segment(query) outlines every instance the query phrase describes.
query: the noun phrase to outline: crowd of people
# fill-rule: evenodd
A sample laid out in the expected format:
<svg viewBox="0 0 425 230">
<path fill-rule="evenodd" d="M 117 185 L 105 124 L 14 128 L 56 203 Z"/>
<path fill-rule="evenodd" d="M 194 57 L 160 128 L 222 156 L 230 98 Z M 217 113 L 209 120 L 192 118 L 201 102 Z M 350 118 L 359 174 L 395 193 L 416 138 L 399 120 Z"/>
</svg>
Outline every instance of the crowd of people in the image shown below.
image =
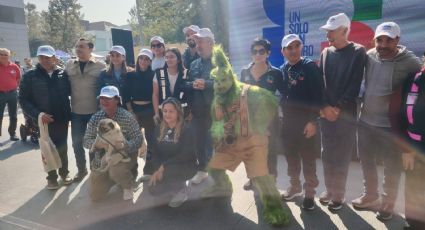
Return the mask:
<svg viewBox="0 0 425 230">
<path fill-rule="evenodd" d="M 237 158 L 229 159 L 230 150 L 238 151 L 239 138 L 231 135 L 237 128 L 233 119 L 240 119 L 241 128 L 244 117 L 230 116 L 233 110 L 211 111 L 215 95 L 220 88 L 219 77 L 211 78 L 211 72 L 217 64 L 213 62 L 214 35 L 210 29 L 191 25 L 183 29 L 188 47 L 183 54 L 176 48 L 166 48 L 164 38 L 156 35 L 150 39 L 151 49 L 140 49 L 134 69 L 126 65 L 126 49 L 121 46 L 111 46 L 109 65 L 92 57 L 94 43 L 82 37 L 75 44 L 76 58 L 69 60 L 64 69 L 56 65 L 55 49 L 47 44 L 37 49 L 38 65 L 26 69 L 21 79 L 21 70 L 9 61 L 10 51 L 0 47 L 0 126 L 6 104 L 9 112 L 9 133 L 11 141 L 16 141 L 17 100 L 25 115 L 36 121 L 40 115 L 43 123 L 48 124 L 49 133 L 62 162 L 62 167 L 48 172 L 46 189 L 59 189 L 58 174 L 64 186 L 81 180 L 89 174 L 89 195 L 92 200 L 104 199 L 113 184 L 122 187 L 124 200 L 133 200 L 133 186 L 139 182 L 147 182 L 152 194 L 172 193 L 169 205 L 177 208 L 187 200 L 190 186 L 202 183 L 210 175 L 217 176 L 217 169 L 230 169 L 225 164 L 233 164 Z M 277 154 L 284 153 L 291 185 L 280 196 L 284 202 L 303 196 L 302 208 L 314 211 L 316 191 L 319 182 L 316 172 L 316 136 L 321 138 L 325 190 L 319 196 L 320 203 L 336 213 L 345 202 L 347 176 L 354 146 L 358 145 L 358 156 L 363 174 L 364 190 L 352 203 L 354 208 L 376 210 L 378 220 L 385 221 L 392 218 L 402 172 L 406 170 L 405 203 L 406 229 L 425 229 L 425 94 L 425 68 L 421 60 L 400 43 L 401 29 L 395 22 L 385 22 L 377 26 L 373 40 L 375 47 L 367 51 L 364 46 L 348 40 L 351 21 L 343 12 L 330 17 L 320 29 L 325 30 L 329 46 L 323 50 L 318 63 L 301 56 L 303 43 L 297 34 L 288 34 L 281 39 L 281 52 L 286 61 L 280 68 L 272 66 L 268 60 L 272 51 L 270 42 L 262 38 L 254 39 L 250 48 L 252 61 L 240 72 L 240 81 L 265 89 L 280 99 L 281 119 L 276 110 L 265 135 L 267 144 L 257 149 L 256 158 L 247 157 L 238 159 L 246 164 L 248 179 L 244 189 L 256 189 L 257 176 L 271 175 L 275 180 L 277 176 Z M 114 120 L 119 126 L 125 139 L 113 143 L 96 141 L 99 134 L 99 123 L 106 118 Z M 232 127 L 224 125 L 225 141 L 231 147 L 225 151 L 217 148 L 209 128 L 219 115 Z M 107 156 L 94 150 L 107 148 L 108 144 L 130 160 L 110 161 L 106 172 L 97 170 Z M 71 125 L 72 144 L 78 171 L 73 178 L 69 176 L 67 145 L 69 121 Z M 143 145 L 146 149 L 143 175 L 139 176 L 137 158 Z M 381 161 L 383 165 L 382 195 L 378 191 L 379 185 L 377 167 Z M 260 163 L 251 160 L 267 162 L 265 171 L 257 167 Z M 90 149 L 88 165 L 85 149 Z M 305 182 L 299 178 L 302 170 Z M 360 110 L 357 103 L 360 97 L 361 103 Z"/>
</svg>

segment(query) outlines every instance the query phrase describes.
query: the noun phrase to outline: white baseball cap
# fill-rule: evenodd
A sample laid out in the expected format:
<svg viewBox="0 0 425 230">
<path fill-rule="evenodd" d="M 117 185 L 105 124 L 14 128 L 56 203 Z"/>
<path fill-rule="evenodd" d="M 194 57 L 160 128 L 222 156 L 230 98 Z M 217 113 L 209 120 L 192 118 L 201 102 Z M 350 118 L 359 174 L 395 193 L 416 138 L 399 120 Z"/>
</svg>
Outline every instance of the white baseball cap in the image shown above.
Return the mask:
<svg viewBox="0 0 425 230">
<path fill-rule="evenodd" d="M 282 48 L 286 48 L 288 46 L 293 42 L 295 41 L 299 41 L 302 45 L 302 42 L 298 35 L 296 34 L 289 34 L 287 35 L 282 38 L 281 45 Z"/>
<path fill-rule="evenodd" d="M 344 13 L 339 13 L 339 14 L 331 16 L 327 21 L 326 24 L 321 27 L 321 29 L 326 30 L 334 30 L 342 26 L 348 28 L 350 28 L 351 22 L 347 15 Z"/>
<path fill-rule="evenodd" d="M 138 54 L 138 57 L 144 55 L 142 56 L 146 56 L 150 58 L 151 61 L 153 58 L 153 54 L 151 50 L 149 49 L 144 48 L 140 50 Z"/>
<path fill-rule="evenodd" d="M 37 50 L 37 56 L 45 56 L 50 57 L 55 56 L 55 50 L 52 46 L 46 45 L 42 45 L 44 46 L 39 46 Z"/>
<path fill-rule="evenodd" d="M 155 36 L 150 39 L 150 43 L 154 42 L 152 41 L 157 41 L 161 43 L 161 44 L 165 44 L 164 39 L 162 37 L 158 36 Z"/>
<path fill-rule="evenodd" d="M 112 46 L 109 52 L 109 53 L 114 52 L 116 52 L 122 55 L 126 56 L 126 52 L 124 47 L 122 46 L 116 45 L 118 46 Z"/>
<path fill-rule="evenodd" d="M 375 31 L 375 35 L 374 37 L 375 39 L 380 36 L 384 35 L 389 37 L 392 38 L 400 37 L 401 33 L 400 27 L 394 22 L 384 22 L 377 26 L 376 30 Z"/>
<path fill-rule="evenodd" d="M 98 97 L 96 98 L 104 97 L 111 98 L 118 97 L 121 104 L 121 97 L 120 97 L 118 88 L 114 86 L 110 85 L 102 88 L 100 93 Z"/>
<path fill-rule="evenodd" d="M 197 33 L 192 36 L 195 36 L 201 38 L 209 38 L 213 40 L 214 42 L 214 35 L 209 28 L 202 28 L 200 29 L 199 29 Z"/>
<path fill-rule="evenodd" d="M 200 30 L 200 27 L 196 25 L 190 25 L 190 26 L 183 28 L 183 32 L 185 35 L 187 31 L 190 30 L 191 30 L 196 33 Z"/>
</svg>

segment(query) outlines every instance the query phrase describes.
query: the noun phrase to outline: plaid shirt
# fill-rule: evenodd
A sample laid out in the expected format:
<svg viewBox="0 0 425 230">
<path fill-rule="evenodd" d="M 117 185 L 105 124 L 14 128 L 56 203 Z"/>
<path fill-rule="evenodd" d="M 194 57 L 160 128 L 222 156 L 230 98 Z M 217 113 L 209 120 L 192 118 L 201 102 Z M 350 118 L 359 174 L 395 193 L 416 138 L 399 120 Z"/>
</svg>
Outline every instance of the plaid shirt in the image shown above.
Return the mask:
<svg viewBox="0 0 425 230">
<path fill-rule="evenodd" d="M 120 107 L 119 106 L 116 113 L 111 119 L 115 121 L 120 125 L 122 133 L 127 141 L 125 145 L 126 152 L 131 155 L 132 154 L 136 154 L 142 143 L 142 136 L 139 125 L 131 113 Z M 99 121 L 103 119 L 108 118 L 106 114 L 102 109 L 93 115 L 90 120 L 87 127 L 84 138 L 84 147 L 90 149 L 94 143 L 97 135 L 97 129 Z"/>
</svg>

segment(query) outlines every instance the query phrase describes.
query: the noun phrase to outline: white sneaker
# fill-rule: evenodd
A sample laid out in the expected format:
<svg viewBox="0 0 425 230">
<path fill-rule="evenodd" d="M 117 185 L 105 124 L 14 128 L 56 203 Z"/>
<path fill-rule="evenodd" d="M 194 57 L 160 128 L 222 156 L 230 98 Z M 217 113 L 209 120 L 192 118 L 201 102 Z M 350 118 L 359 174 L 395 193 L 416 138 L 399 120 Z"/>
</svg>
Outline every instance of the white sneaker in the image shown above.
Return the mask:
<svg viewBox="0 0 425 230">
<path fill-rule="evenodd" d="M 150 180 L 151 179 L 151 175 L 150 174 L 146 174 L 144 175 L 139 178 L 139 182 L 146 182 Z"/>
<path fill-rule="evenodd" d="M 168 205 L 170 206 L 168 207 L 176 208 L 182 205 L 188 198 L 187 192 L 186 191 L 186 187 L 185 187 L 176 194 L 173 196 Z"/>
<path fill-rule="evenodd" d="M 198 171 L 195 175 L 191 180 L 191 183 L 195 184 L 199 184 L 203 181 L 208 177 L 208 173 L 204 171 Z"/>
<path fill-rule="evenodd" d="M 123 199 L 126 200 L 132 200 L 133 198 L 133 190 L 131 189 L 123 189 Z"/>
</svg>

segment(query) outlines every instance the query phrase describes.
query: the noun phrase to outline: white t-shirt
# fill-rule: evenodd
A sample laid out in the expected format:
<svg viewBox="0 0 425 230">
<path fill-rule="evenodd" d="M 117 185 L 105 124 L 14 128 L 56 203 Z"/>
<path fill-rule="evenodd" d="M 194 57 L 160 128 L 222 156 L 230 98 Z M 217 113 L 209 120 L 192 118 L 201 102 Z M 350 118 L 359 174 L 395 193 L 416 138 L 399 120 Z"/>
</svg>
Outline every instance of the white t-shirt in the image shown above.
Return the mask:
<svg viewBox="0 0 425 230">
<path fill-rule="evenodd" d="M 152 60 L 151 67 L 154 72 L 156 69 L 163 68 L 165 64 L 165 57 L 157 58 L 156 57 Z"/>
<path fill-rule="evenodd" d="M 168 73 L 168 77 L 170 84 L 170 91 L 172 95 L 174 92 L 175 85 L 178 77 L 178 73 L 174 75 L 172 75 Z M 154 79 L 153 80 L 157 85 L 158 83 L 158 76 L 155 75 Z M 161 90 L 163 89 L 158 89 Z"/>
</svg>

